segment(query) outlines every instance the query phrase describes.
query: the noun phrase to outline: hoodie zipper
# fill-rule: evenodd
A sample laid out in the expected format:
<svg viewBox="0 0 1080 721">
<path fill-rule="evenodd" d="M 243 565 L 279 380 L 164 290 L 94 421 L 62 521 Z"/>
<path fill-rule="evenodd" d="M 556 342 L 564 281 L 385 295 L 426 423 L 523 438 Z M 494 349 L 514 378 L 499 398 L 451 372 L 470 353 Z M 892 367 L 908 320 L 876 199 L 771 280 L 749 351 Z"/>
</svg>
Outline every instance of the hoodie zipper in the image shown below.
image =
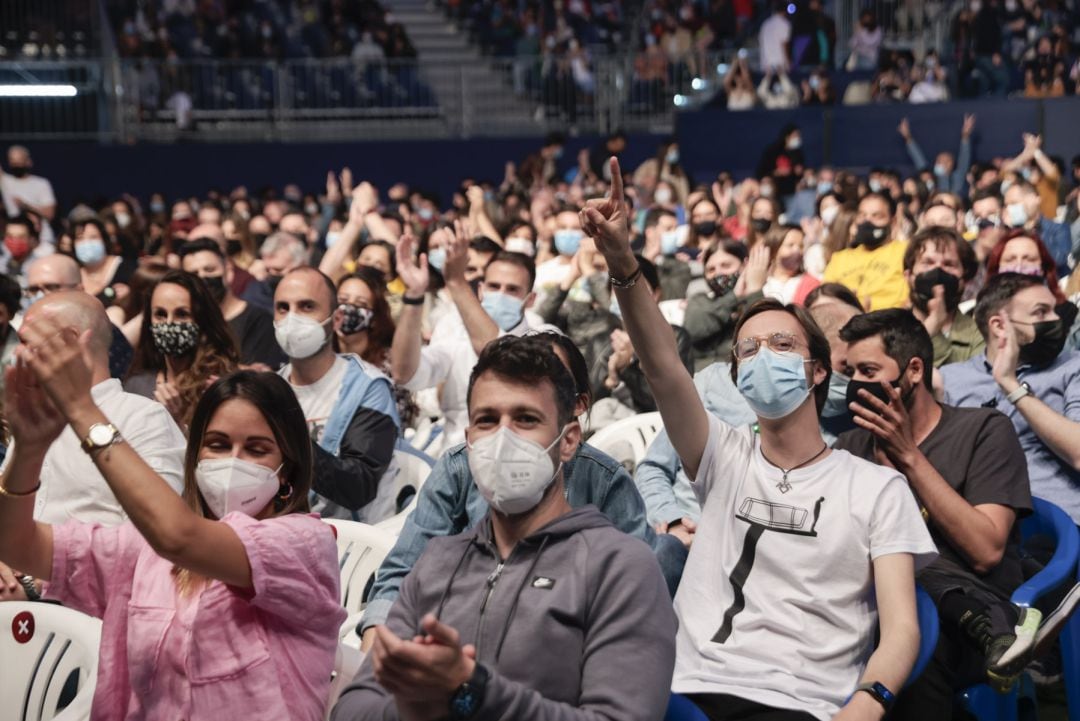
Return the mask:
<svg viewBox="0 0 1080 721">
<path fill-rule="evenodd" d="M 485 584 L 487 588 L 485 595 L 479 610 L 479 615 L 477 639 L 476 647 L 477 651 L 477 658 L 479 659 L 482 646 L 484 630 L 484 616 L 486 608 L 498 581 L 505 566 L 513 555 L 513 549 L 505 561 L 501 560 L 497 563 L 496 567 L 492 573 L 487 577 Z"/>
</svg>

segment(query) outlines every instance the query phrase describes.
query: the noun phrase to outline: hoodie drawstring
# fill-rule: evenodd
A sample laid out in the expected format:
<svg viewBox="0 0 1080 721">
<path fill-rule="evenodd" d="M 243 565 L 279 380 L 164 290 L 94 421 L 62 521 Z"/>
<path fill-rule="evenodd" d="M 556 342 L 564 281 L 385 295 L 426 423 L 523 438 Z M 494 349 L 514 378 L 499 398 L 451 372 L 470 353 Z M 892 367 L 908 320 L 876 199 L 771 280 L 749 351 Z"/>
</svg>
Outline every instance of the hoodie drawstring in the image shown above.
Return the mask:
<svg viewBox="0 0 1080 721">
<path fill-rule="evenodd" d="M 494 658 L 494 662 L 497 663 L 506 636 L 520 599 L 520 595 L 528 582 L 550 537 L 551 536 L 545 535 L 542 540 L 535 556 L 521 582 L 518 588 L 508 615 L 506 619 L 497 644 Z"/>
<path fill-rule="evenodd" d="M 449 596 L 454 578 L 462 566 L 472 546 L 473 540 L 465 545 L 465 548 L 448 580 L 445 588 L 440 598 L 435 615 L 441 622 L 443 608 Z M 418 630 L 418 633 L 422 632 Z"/>
</svg>

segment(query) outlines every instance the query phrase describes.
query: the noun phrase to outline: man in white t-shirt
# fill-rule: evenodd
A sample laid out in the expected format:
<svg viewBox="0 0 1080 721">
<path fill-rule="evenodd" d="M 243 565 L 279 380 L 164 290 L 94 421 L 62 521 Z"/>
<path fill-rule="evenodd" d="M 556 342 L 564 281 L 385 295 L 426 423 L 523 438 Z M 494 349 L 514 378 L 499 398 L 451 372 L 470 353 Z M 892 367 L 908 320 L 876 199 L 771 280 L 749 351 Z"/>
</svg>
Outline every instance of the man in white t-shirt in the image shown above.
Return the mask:
<svg viewBox="0 0 1080 721">
<path fill-rule="evenodd" d="M 817 419 L 826 399 L 831 370 L 828 341 L 806 311 L 768 298 L 752 305 L 736 325 L 733 372 L 739 390 L 758 418 L 757 427 L 732 428 L 707 413 L 653 299 L 644 285 L 629 245 L 626 207 L 616 160 L 612 159 L 612 198 L 591 202 L 582 213 L 583 228 L 607 259 L 619 307 L 672 442 L 702 504 L 702 514 L 675 601 L 679 625 L 673 691 L 689 695 L 710 718 L 831 719 L 881 719 L 905 681 L 917 656 L 919 641 L 913 573 L 934 558 L 936 550 L 903 475 L 839 451 L 831 451 L 821 437 Z"/>
<path fill-rule="evenodd" d="M 50 244 L 54 243 L 54 235 L 50 225 L 54 218 L 56 210 L 56 200 L 51 184 L 46 178 L 31 174 L 33 163 L 29 152 L 24 146 L 14 145 L 7 150 L 7 173 L 0 169 L 0 193 L 3 197 L 7 217 L 12 218 L 25 214 L 34 217 L 39 227 L 39 235 L 42 243 Z"/>
<path fill-rule="evenodd" d="M 761 68 L 762 73 L 786 71 L 789 67 L 789 43 L 791 38 L 792 26 L 786 15 L 785 4 L 775 0 L 771 16 L 764 21 L 759 32 L 759 47 Z"/>
</svg>

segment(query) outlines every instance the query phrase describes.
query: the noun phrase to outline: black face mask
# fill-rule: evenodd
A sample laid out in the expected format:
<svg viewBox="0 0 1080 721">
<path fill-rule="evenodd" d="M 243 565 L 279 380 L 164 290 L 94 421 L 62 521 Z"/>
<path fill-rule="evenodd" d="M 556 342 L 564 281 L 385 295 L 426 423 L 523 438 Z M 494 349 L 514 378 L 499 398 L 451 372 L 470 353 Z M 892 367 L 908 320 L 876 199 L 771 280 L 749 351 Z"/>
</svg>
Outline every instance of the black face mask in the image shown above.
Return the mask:
<svg viewBox="0 0 1080 721">
<path fill-rule="evenodd" d="M 864 245 L 871 250 L 880 246 L 887 240 L 888 234 L 888 226 L 879 226 L 867 221 L 858 225 L 852 248 Z"/>
<path fill-rule="evenodd" d="M 734 290 L 739 277 L 739 272 L 732 274 L 723 274 L 707 279 L 707 283 L 710 288 L 716 297 L 720 297 Z"/>
<path fill-rule="evenodd" d="M 240 240 L 226 240 L 226 252 L 230 257 L 238 255 L 242 252 L 242 245 Z"/>
<path fill-rule="evenodd" d="M 912 295 L 912 301 L 915 306 L 925 313 L 928 309 L 928 302 L 934 298 L 934 288 L 939 285 L 944 287 L 944 297 L 947 310 L 952 311 L 958 306 L 960 299 L 960 280 L 954 275 L 940 268 L 936 268 L 919 274 L 914 279 L 914 287 Z"/>
<path fill-rule="evenodd" d="M 763 233 L 768 230 L 772 223 L 769 219 L 761 218 L 752 218 L 750 222 L 751 228 L 758 233 Z"/>
<path fill-rule="evenodd" d="M 268 285 L 272 295 L 276 293 L 276 289 L 281 281 L 283 276 L 269 275 L 266 280 L 267 285 Z"/>
<path fill-rule="evenodd" d="M 694 224 L 694 230 L 697 235 L 707 237 L 714 235 L 718 226 L 715 221 L 702 221 Z"/>
<path fill-rule="evenodd" d="M 891 398 L 883 387 L 880 381 L 860 381 L 853 378 L 849 381 L 846 393 L 846 400 L 850 410 L 850 404 L 857 403 L 871 410 L 876 410 L 869 403 L 860 397 L 859 390 L 866 390 L 874 397 L 886 404 L 891 403 Z M 889 384 L 894 388 L 900 388 L 900 380 L 899 378 Z"/>
<path fill-rule="evenodd" d="M 22 178 L 27 176 L 30 172 L 28 167 L 16 166 L 12 166 L 9 171 L 11 175 L 17 178 Z"/>
<path fill-rule="evenodd" d="M 1057 358 L 1062 351 L 1065 343 L 1069 327 L 1060 319 L 1033 323 L 1035 338 L 1029 343 L 1019 346 L 1019 359 L 1022 363 L 1037 366 L 1048 365 Z"/>
<path fill-rule="evenodd" d="M 208 276 L 202 278 L 210 293 L 218 304 L 222 302 L 226 294 L 226 288 L 223 276 L 212 277 Z"/>
<path fill-rule="evenodd" d="M 256 249 L 262 248 L 261 247 L 269 235 L 261 233 L 256 233 L 252 235 L 252 238 Z"/>
</svg>

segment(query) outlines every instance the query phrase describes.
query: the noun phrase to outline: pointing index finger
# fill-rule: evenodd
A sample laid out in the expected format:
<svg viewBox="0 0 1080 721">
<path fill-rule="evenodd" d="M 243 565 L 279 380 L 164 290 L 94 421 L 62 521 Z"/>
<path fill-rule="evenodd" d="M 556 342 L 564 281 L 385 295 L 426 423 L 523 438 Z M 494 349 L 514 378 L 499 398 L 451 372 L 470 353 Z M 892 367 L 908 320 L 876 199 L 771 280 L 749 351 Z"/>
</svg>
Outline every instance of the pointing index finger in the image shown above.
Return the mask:
<svg viewBox="0 0 1080 721">
<path fill-rule="evenodd" d="M 618 159 L 613 155 L 609 161 L 611 177 L 611 200 L 620 204 L 624 202 L 623 183 L 623 179 Z"/>
</svg>

